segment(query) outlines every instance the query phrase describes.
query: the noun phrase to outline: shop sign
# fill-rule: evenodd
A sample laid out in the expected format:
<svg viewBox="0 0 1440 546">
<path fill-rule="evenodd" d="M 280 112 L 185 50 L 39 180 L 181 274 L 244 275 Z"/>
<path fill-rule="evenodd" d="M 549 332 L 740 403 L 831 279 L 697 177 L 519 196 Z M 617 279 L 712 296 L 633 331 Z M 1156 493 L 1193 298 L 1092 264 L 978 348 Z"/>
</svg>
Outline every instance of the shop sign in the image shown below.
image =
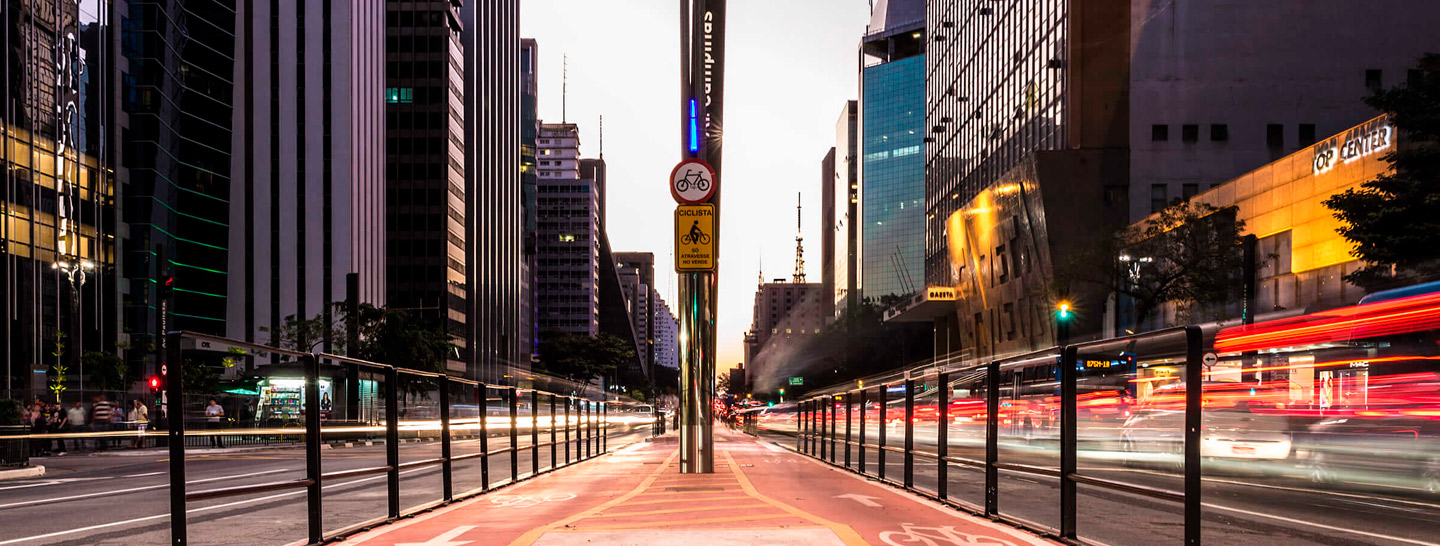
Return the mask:
<svg viewBox="0 0 1440 546">
<path fill-rule="evenodd" d="M 1313 175 L 1326 174 L 1338 164 L 1347 164 L 1389 149 L 1393 146 L 1395 130 L 1388 122 L 1388 117 L 1381 117 L 1346 131 L 1314 146 Z"/>
<path fill-rule="evenodd" d="M 933 286 L 927 288 L 927 301 L 956 301 L 958 298 L 957 290 L 953 287 L 937 287 Z"/>
</svg>

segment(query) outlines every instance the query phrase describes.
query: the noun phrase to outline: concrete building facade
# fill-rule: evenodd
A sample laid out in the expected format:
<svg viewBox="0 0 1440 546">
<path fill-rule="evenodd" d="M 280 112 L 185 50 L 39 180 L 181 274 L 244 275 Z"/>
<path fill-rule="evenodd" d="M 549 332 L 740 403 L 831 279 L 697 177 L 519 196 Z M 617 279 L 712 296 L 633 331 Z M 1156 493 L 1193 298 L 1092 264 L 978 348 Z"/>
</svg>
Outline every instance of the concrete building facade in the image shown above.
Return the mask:
<svg viewBox="0 0 1440 546">
<path fill-rule="evenodd" d="M 581 178 L 578 127 L 574 124 L 542 124 L 538 139 L 537 256 L 537 318 L 539 332 L 558 331 L 595 336 L 599 329 L 600 219 L 600 189 L 597 181 Z"/>
</svg>

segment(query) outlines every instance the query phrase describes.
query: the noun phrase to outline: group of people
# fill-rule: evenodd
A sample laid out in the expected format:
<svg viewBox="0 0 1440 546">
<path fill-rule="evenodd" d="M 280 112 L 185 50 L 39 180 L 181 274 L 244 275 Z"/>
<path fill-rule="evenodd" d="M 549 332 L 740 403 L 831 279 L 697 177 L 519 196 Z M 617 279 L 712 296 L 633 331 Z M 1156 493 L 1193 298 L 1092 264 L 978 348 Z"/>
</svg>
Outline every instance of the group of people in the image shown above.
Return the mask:
<svg viewBox="0 0 1440 546">
<path fill-rule="evenodd" d="M 26 410 L 21 422 L 29 425 L 33 434 L 93 432 L 111 432 L 133 430 L 148 424 L 150 420 L 148 407 L 139 399 L 132 400 L 128 410 L 123 403 L 108 401 L 103 395 L 94 396 L 88 410 L 82 402 L 76 401 L 68 409 L 57 403 L 49 403 L 38 399 Z M 55 438 L 50 440 L 34 439 L 30 442 L 30 456 L 66 455 L 67 451 L 66 438 Z M 114 437 L 103 436 L 94 438 L 94 449 L 103 449 L 122 446 L 123 440 Z M 70 438 L 70 447 L 77 451 L 82 448 L 83 438 Z M 137 436 L 131 443 L 132 448 L 142 447 L 142 438 Z"/>
</svg>

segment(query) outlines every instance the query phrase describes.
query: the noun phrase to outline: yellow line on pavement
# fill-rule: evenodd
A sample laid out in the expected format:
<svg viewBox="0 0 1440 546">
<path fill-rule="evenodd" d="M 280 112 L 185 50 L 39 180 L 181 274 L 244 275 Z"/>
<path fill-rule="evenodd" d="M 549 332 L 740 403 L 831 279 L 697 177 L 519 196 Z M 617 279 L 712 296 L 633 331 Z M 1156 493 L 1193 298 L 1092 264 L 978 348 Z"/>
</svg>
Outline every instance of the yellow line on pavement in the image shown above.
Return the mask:
<svg viewBox="0 0 1440 546">
<path fill-rule="evenodd" d="M 727 500 L 743 500 L 753 498 L 748 496 L 723 496 L 719 497 L 709 497 L 689 499 L 685 499 L 685 502 L 724 501 Z M 627 502 L 623 506 L 630 506 L 656 504 L 667 504 L 677 502 L 675 499 L 657 499 L 655 500 L 650 500 Z"/>
<path fill-rule="evenodd" d="M 705 518 L 685 520 L 670 520 L 595 526 L 573 527 L 555 530 L 566 532 L 634 529 L 671 526 L 680 526 L 711 523 L 722 523 L 736 521 L 742 521 L 766 519 L 793 518 L 797 516 L 787 513 L 780 514 L 767 514 Z M 864 541 L 855 544 L 862 546 L 869 546 Z M 853 544 L 847 541 L 846 545 Z"/>
<path fill-rule="evenodd" d="M 616 518 L 638 516 L 682 513 L 747 508 L 764 508 L 769 505 L 764 504 L 749 504 L 747 505 L 695 507 L 645 511 L 614 513 L 607 513 L 589 516 L 585 519 Z M 631 506 L 631 504 L 625 504 L 624 506 Z"/>
<path fill-rule="evenodd" d="M 828 528 L 848 546 L 868 546 L 868 542 L 863 539 L 854 529 L 846 525 L 828 520 L 785 503 L 774 500 L 758 492 L 739 468 L 729 451 L 722 451 L 736 477 L 739 481 L 742 489 L 749 495 L 755 498 L 798 517 Z"/>
<path fill-rule="evenodd" d="M 596 507 L 579 513 L 553 523 L 536 527 L 525 533 L 511 542 L 510 546 L 527 546 L 531 545 L 548 531 L 571 524 L 596 512 L 602 511 L 623 503 L 637 496 L 651 485 L 670 465 L 680 455 L 677 448 L 662 464 L 639 484 L 629 492 Z"/>
</svg>

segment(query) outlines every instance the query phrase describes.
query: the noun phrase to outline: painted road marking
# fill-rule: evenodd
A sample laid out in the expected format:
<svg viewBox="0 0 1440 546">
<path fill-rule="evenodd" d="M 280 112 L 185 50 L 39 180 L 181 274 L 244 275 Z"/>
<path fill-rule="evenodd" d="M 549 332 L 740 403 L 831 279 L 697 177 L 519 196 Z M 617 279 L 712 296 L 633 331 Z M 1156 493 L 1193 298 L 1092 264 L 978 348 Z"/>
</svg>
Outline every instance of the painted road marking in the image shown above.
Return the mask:
<svg viewBox="0 0 1440 546">
<path fill-rule="evenodd" d="M 851 493 L 851 494 L 838 495 L 833 498 L 848 498 L 857 502 L 866 507 L 880 507 L 883 505 L 874 501 L 879 499 L 878 497 L 869 496 Z"/>
<path fill-rule="evenodd" d="M 989 544 L 1013 546 L 1018 546 L 1013 543 L 999 538 L 988 536 L 974 535 L 956 530 L 953 526 L 937 527 L 922 527 L 909 523 L 903 523 L 901 531 L 887 531 L 880 534 L 880 539 L 890 546 L 906 546 L 914 544 L 926 544 L 931 546 L 954 545 L 961 546 L 968 545 Z"/>
<path fill-rule="evenodd" d="M 474 541 L 452 541 L 458 536 L 475 528 L 475 526 L 462 526 L 457 527 L 423 543 L 397 543 L 396 546 L 461 546 L 470 543 Z"/>
<path fill-rule="evenodd" d="M 146 486 L 70 496 L 30 500 L 6 504 L 0 504 L 0 509 L 3 509 L 76 500 L 118 494 L 169 488 L 169 483 Z M 250 477 L 290 471 L 289 468 L 252 473 L 186 481 L 186 485 L 232 479 Z"/>
<path fill-rule="evenodd" d="M 1440 546 L 1440 543 L 1422 541 L 1382 534 L 1328 525 L 1274 515 L 1256 512 L 1209 503 L 1201 503 L 1204 507 L 1286 522 L 1290 523 L 1363 536 L 1422 546 Z"/>
<path fill-rule="evenodd" d="M 763 544 L 771 546 L 845 546 L 829 529 L 817 527 L 790 528 L 687 530 L 607 531 L 580 531 L 546 536 L 536 542 L 534 546 L 570 546 L 576 544 L 584 544 L 590 546 L 631 546 L 637 544 Z"/>
<path fill-rule="evenodd" d="M 539 497 L 527 495 L 495 495 L 490 499 L 490 503 L 498 506 L 512 508 L 529 508 L 547 502 L 561 502 L 570 500 L 576 498 L 575 493 L 565 493 L 563 494 L 552 494 Z"/>
</svg>

